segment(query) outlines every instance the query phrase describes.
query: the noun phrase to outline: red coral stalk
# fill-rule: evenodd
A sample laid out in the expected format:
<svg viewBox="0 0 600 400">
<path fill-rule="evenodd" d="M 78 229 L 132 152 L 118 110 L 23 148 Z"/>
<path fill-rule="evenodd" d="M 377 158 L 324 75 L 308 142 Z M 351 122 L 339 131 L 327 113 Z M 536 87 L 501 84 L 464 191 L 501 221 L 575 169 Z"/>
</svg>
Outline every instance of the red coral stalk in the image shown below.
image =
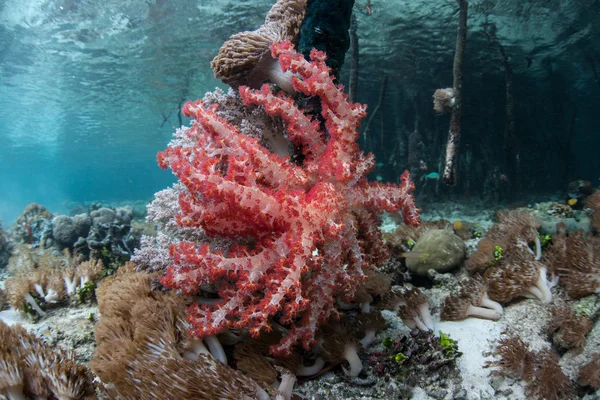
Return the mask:
<svg viewBox="0 0 600 400">
<path fill-rule="evenodd" d="M 253 237 L 253 246 L 237 245 L 226 253 L 212 250 L 209 245 L 183 241 L 170 247 L 173 263 L 162 280 L 165 286 L 190 294 L 198 293 L 201 285 L 211 284 L 218 288 L 220 299 L 215 305 L 191 305 L 188 315 L 194 335 L 201 337 L 218 333 L 230 327 L 247 328 L 254 337 L 271 329 L 273 319 L 290 329 L 281 342 L 270 351 L 287 355 L 298 341 L 308 349 L 313 345 L 317 326 L 337 315 L 335 296 L 350 302 L 365 276 L 364 268 L 379 265 L 387 258 L 377 226 L 376 214 L 402 212 L 406 223 L 419 225 L 418 210 L 410 193 L 415 188 L 406 171 L 400 185 L 367 182 L 366 176 L 374 165 L 374 155 L 362 153 L 357 144 L 359 122 L 365 116 L 365 106 L 349 102 L 341 87 L 333 83 L 323 52 L 312 50 L 310 63 L 296 53 L 289 41 L 272 45 L 273 56 L 278 58 L 283 70 L 294 72 L 293 84 L 296 91 L 320 98 L 327 133 L 284 94 L 274 94 L 266 84 L 259 92 L 242 86 L 239 93 L 246 105 L 263 105 L 269 115 L 282 117 L 290 139 L 305 155 L 302 165 L 293 164 L 289 158 L 273 154 L 259 144 L 258 140 L 241 134 L 239 129 L 216 115 L 216 106 L 207 107 L 202 101 L 187 103 L 182 111 L 196 120 L 185 133 L 196 143 L 192 148 L 175 143 L 157 156 L 161 168 L 170 167 L 186 189 L 179 198 L 180 211 L 177 222 L 182 226 L 202 228 L 208 235 L 217 235 L 236 239 Z"/>
</svg>

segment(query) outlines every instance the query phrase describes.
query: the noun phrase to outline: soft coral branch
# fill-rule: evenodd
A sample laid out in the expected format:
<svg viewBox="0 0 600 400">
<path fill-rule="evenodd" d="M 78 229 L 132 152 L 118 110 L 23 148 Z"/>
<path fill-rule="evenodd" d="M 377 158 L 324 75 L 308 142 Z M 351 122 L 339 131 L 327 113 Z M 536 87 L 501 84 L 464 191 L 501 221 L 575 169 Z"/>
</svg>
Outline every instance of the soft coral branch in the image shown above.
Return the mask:
<svg viewBox="0 0 600 400">
<path fill-rule="evenodd" d="M 415 225 L 419 224 L 418 210 L 410 193 L 415 188 L 407 173 L 403 174 L 401 185 L 368 183 L 365 176 L 374 166 L 374 157 L 361 152 L 356 142 L 360 120 L 365 114 L 365 106 L 349 102 L 341 87 L 333 83 L 324 53 L 313 50 L 310 63 L 295 51 L 288 41 L 271 46 L 273 55 L 278 58 L 283 70 L 295 73 L 293 83 L 296 91 L 320 98 L 326 132 L 319 122 L 310 118 L 286 95 L 273 93 L 266 84 L 260 91 L 240 87 L 240 95 L 246 105 L 262 105 L 270 116 L 280 116 L 285 123 L 289 138 L 303 153 L 302 165 L 292 163 L 289 158 L 272 154 L 255 139 L 240 133 L 239 129 L 217 115 L 215 106 L 207 106 L 201 100 L 184 105 L 184 113 L 195 120 L 186 133 L 196 145 L 186 147 L 174 143 L 158 155 L 159 166 L 171 168 L 185 188 L 179 198 L 178 222 L 181 226 L 202 228 L 208 236 L 224 236 L 236 240 L 252 238 L 250 242 L 234 246 L 225 252 L 212 249 L 208 243 L 200 244 L 183 240 L 171 246 L 170 253 L 173 261 L 162 281 L 165 286 L 180 290 L 186 294 L 197 294 L 204 285 L 217 286 L 220 298 L 215 304 L 191 305 L 188 316 L 192 332 L 200 337 L 218 333 L 230 327 L 245 328 L 254 336 L 270 329 L 274 318 L 289 330 L 278 345 L 272 347 L 273 353 L 288 354 L 298 341 L 307 349 L 314 344 L 316 330 L 320 324 L 337 315 L 335 296 L 351 302 L 357 289 L 366 278 L 364 267 L 381 265 L 388 254 L 383 248 L 375 215 L 384 212 L 402 212 L 406 222 Z"/>
</svg>

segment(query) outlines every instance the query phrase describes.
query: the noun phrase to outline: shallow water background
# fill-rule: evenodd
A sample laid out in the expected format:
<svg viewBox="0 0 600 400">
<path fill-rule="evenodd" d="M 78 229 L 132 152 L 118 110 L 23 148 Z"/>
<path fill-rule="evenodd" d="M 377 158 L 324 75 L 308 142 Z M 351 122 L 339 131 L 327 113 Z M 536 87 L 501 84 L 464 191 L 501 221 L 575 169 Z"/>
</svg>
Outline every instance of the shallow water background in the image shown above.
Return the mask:
<svg viewBox="0 0 600 400">
<path fill-rule="evenodd" d="M 177 111 L 183 101 L 197 98 L 218 85 L 208 65 L 222 43 L 232 33 L 259 27 L 272 2 L 268 0 L 84 0 L 0 0 L 0 218 L 8 225 L 29 202 L 40 202 L 55 212 L 61 212 L 71 202 L 148 200 L 173 180 L 169 172 L 157 169 L 155 153 L 164 148 L 178 122 Z M 482 130 L 491 129 L 490 138 L 502 137 L 503 70 L 497 53 L 482 33 L 491 22 L 510 55 L 521 96 L 516 99 L 528 105 L 546 101 L 554 92 L 558 106 L 521 109 L 519 130 L 540 136 L 525 143 L 524 156 L 534 157 L 531 149 L 539 149 L 545 135 L 558 135 L 565 128 L 555 120 L 563 114 L 569 119 L 568 104 L 577 104 L 578 134 L 572 144 L 579 174 L 596 180 L 600 166 L 592 149 L 600 147 L 599 123 L 600 82 L 596 82 L 589 60 L 600 65 L 600 2 L 592 0 L 552 1 L 479 1 L 471 1 L 465 89 L 470 91 L 465 117 L 464 146 L 470 146 L 482 139 Z M 379 127 L 378 137 L 391 141 L 403 129 L 412 129 L 416 107 L 425 128 L 440 138 L 433 140 L 437 152 L 442 150 L 447 121 L 434 118 L 430 102 L 433 89 L 450 85 L 456 26 L 456 2 L 451 0 L 426 2 L 413 0 L 372 1 L 373 14 L 368 17 L 362 0 L 355 2 L 361 48 L 361 68 L 358 100 L 375 107 L 382 75 L 390 76 L 389 99 L 383 108 L 388 125 Z M 536 169 L 528 169 L 531 180 L 547 189 L 562 187 L 564 183 L 553 183 L 552 159 L 528 160 Z M 384 150 L 392 145 L 383 142 L 381 148 L 371 148 L 384 164 L 398 161 Z M 495 109 L 483 122 L 480 106 Z M 342 82 L 347 82 L 347 70 L 342 71 Z"/>
</svg>

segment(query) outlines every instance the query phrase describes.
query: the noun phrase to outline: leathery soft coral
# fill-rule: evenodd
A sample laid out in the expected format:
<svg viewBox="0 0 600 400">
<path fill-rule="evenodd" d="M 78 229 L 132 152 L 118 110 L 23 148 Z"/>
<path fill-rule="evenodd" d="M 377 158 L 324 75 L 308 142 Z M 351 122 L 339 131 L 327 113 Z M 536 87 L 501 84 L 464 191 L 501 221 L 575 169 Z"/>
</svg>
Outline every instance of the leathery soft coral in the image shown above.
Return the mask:
<svg viewBox="0 0 600 400">
<path fill-rule="evenodd" d="M 503 315 L 503 309 L 502 305 L 490 299 L 487 293 L 487 287 L 480 278 L 472 278 L 462 285 L 460 291 L 445 298 L 442 305 L 441 320 L 446 321 L 461 320 L 469 317 L 473 317 L 493 320 L 497 320 Z"/>
<path fill-rule="evenodd" d="M 417 328 L 422 331 L 434 330 L 434 326 L 430 311 L 427 297 L 416 287 L 411 285 L 408 285 L 401 288 L 398 292 L 390 291 L 382 300 L 381 308 L 396 311 L 406 325 L 411 329 Z"/>
<path fill-rule="evenodd" d="M 595 293 L 600 293 L 600 237 L 587 234 L 580 230 L 566 233 L 566 226 L 558 224 L 558 234 L 553 236 L 551 246 L 549 247 L 545 261 L 560 278 L 558 283 L 564 287 L 569 295 L 574 298 L 580 298 Z"/>
<path fill-rule="evenodd" d="M 82 399 L 91 400 L 97 398 L 92 374 L 85 366 L 76 363 L 76 358 L 74 353 L 46 343 L 19 325 L 9 326 L 0 320 L 0 399 L 18 400 L 23 399 L 62 399 L 77 400 Z"/>
<path fill-rule="evenodd" d="M 54 257 L 53 259 L 56 265 L 47 264 L 35 269 L 24 269 L 6 281 L 6 291 L 9 303 L 16 309 L 41 316 L 46 316 L 45 308 L 49 305 L 63 302 L 71 299 L 76 301 L 85 302 L 92 296 L 96 281 L 100 278 L 103 265 L 100 260 L 93 260 L 77 263 L 68 255 L 64 264 L 62 258 Z"/>
<path fill-rule="evenodd" d="M 272 329 L 273 320 L 287 329 L 287 334 L 270 350 L 275 354 L 288 354 L 296 343 L 301 342 L 307 350 L 315 344 L 315 332 L 320 324 L 337 315 L 336 296 L 349 303 L 365 277 L 363 268 L 380 265 L 388 257 L 377 226 L 377 213 L 401 211 L 406 223 L 419 225 L 418 210 L 410 193 L 415 188 L 406 171 L 399 185 L 367 182 L 366 175 L 374 166 L 374 156 L 361 152 L 356 142 L 359 136 L 357 128 L 365 113 L 365 106 L 349 102 L 341 87 L 333 83 L 324 52 L 312 50 L 310 63 L 297 53 L 289 42 L 280 42 L 271 47 L 273 57 L 278 58 L 283 72 L 292 71 L 295 91 L 320 98 L 325 131 L 319 121 L 311 119 L 285 94 L 275 93 L 265 84 L 260 91 L 241 86 L 240 95 L 246 105 L 263 105 L 268 115 L 280 117 L 284 122 L 289 140 L 302 152 L 301 161 L 279 156 L 262 147 L 257 139 L 246 136 L 216 114 L 216 106 L 207 107 L 202 101 L 188 102 L 182 110 L 195 120 L 186 133 L 195 146 L 178 146 L 176 141 L 158 156 L 159 166 L 171 169 L 185 187 L 179 198 L 178 224 L 203 229 L 209 237 L 227 237 L 241 242 L 224 252 L 213 250 L 208 243 L 182 241 L 171 246 L 170 250 L 173 261 L 162 280 L 164 285 L 189 295 L 196 294 L 207 285 L 217 288 L 219 299 L 211 304 L 193 305 L 188 309 L 188 319 L 196 336 L 201 337 L 221 332 L 231 327 L 246 328 L 254 336 Z"/>
<path fill-rule="evenodd" d="M 476 252 L 467 260 L 466 267 L 469 272 L 482 272 L 483 281 L 487 288 L 487 293 L 490 299 L 499 303 L 506 303 L 518 297 L 531 297 L 536 298 L 546 305 L 552 301 L 551 284 L 547 277 L 548 273 L 547 266 L 540 261 L 542 256 L 541 245 L 538 234 L 539 221 L 531 214 L 525 211 L 499 211 L 497 215 L 498 221 L 486 234 L 478 244 Z"/>
</svg>

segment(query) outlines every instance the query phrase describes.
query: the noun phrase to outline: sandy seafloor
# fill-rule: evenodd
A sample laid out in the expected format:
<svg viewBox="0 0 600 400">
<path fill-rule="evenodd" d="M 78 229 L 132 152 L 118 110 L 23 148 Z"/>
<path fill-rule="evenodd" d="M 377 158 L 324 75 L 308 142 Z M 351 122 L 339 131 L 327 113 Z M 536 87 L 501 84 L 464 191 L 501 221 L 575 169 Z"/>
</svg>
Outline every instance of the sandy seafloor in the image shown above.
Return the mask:
<svg viewBox="0 0 600 400">
<path fill-rule="evenodd" d="M 524 381 L 492 375 L 491 370 L 483 367 L 485 362 L 493 359 L 492 352 L 495 344 L 503 332 L 517 333 L 534 351 L 552 346 L 546 330 L 551 305 L 544 305 L 532 299 L 519 299 L 506 306 L 504 316 L 497 322 L 472 318 L 456 322 L 439 322 L 440 304 L 465 272 L 461 269 L 450 273 L 433 275 L 433 284 L 431 288 L 421 288 L 424 294 L 428 297 L 437 332 L 442 331 L 456 341 L 462 355 L 457 362 L 458 378 L 438 377 L 427 377 L 427 384 L 414 386 L 411 397 L 404 395 L 402 382 L 391 379 L 386 381 L 373 373 L 371 366 L 364 362 L 364 369 L 358 378 L 347 378 L 339 367 L 325 373 L 316 379 L 298 382 L 294 391 L 301 399 L 371 399 L 466 400 L 502 399 L 513 400 L 527 399 Z M 91 359 L 94 349 L 94 326 L 99 317 L 96 305 L 81 306 L 50 309 L 47 316 L 35 322 L 27 316 L 13 310 L 0 311 L 0 319 L 10 324 L 19 323 L 52 345 L 58 345 L 76 352 L 78 361 L 85 364 Z M 477 202 L 469 203 L 438 203 L 429 205 L 422 213 L 423 220 L 440 219 L 470 221 L 484 232 L 493 224 L 492 219 L 496 209 L 486 207 Z M 561 356 L 560 364 L 564 372 L 575 381 L 580 367 L 590 354 L 600 352 L 600 323 L 596 320 L 582 352 L 571 350 Z M 410 331 L 395 313 L 385 310 L 382 313 L 387 322 L 386 327 L 363 355 L 363 362 L 372 351 L 383 351 L 382 339 L 409 335 Z M 547 215 L 544 204 L 533 203 L 525 206 L 542 219 L 542 230 L 555 225 L 557 218 Z M 591 295 L 577 301 L 599 316 L 600 295 Z M 589 230 L 589 221 L 583 211 L 574 218 L 570 218 L 569 224 Z M 395 226 L 391 218 L 384 217 L 381 229 L 390 232 Z M 553 287 L 553 302 L 560 301 L 564 295 L 558 287 Z M 467 255 L 475 249 L 477 239 L 467 240 Z M 600 399 L 600 390 L 577 398 L 590 399 Z M 3 287 L 9 273 L 0 269 L 0 287 Z"/>
</svg>

